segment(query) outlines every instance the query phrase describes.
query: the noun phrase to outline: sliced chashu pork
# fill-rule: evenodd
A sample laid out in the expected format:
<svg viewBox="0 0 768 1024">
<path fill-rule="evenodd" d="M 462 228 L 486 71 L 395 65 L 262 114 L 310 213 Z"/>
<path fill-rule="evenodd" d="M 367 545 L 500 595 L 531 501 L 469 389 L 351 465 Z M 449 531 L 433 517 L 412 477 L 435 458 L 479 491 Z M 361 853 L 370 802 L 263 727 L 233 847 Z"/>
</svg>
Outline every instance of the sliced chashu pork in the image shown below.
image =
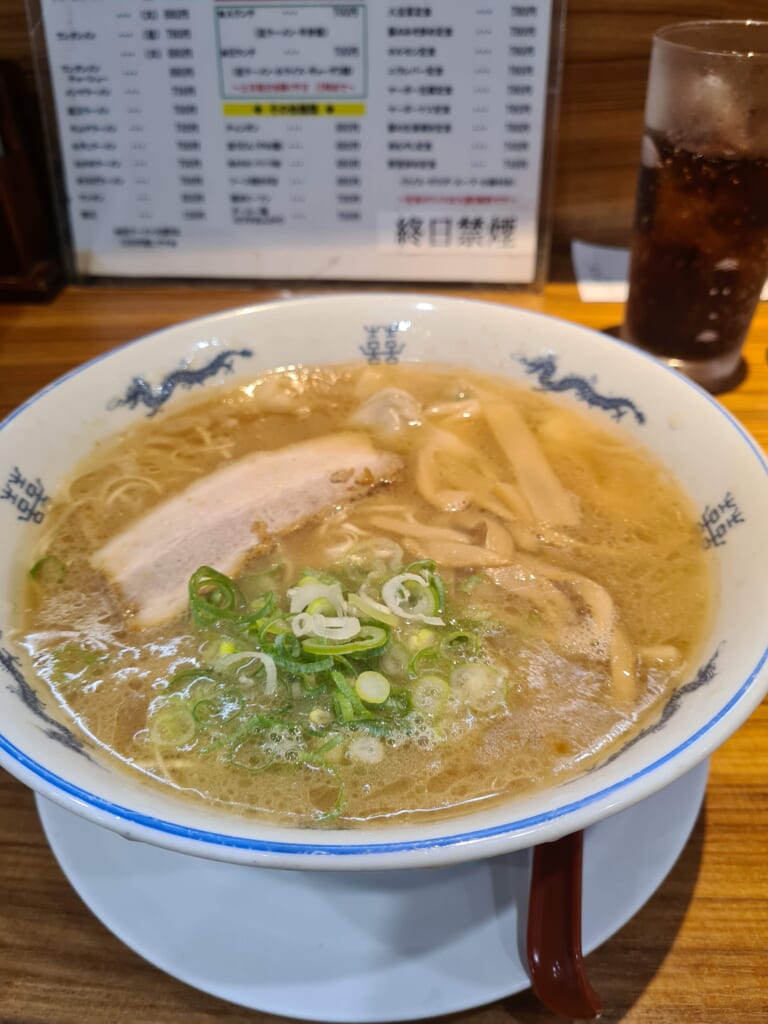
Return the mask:
<svg viewBox="0 0 768 1024">
<path fill-rule="evenodd" d="M 104 545 L 92 557 L 92 564 L 116 586 L 134 611 L 131 623 L 138 627 L 153 626 L 178 614 L 187 603 L 189 578 L 198 567 L 207 564 L 230 576 L 238 571 L 247 554 L 331 508 L 361 497 L 379 484 L 391 480 L 403 466 L 399 456 L 376 450 L 365 436 L 353 433 L 339 433 L 274 450 L 252 454 L 214 471 L 156 507 Z"/>
</svg>

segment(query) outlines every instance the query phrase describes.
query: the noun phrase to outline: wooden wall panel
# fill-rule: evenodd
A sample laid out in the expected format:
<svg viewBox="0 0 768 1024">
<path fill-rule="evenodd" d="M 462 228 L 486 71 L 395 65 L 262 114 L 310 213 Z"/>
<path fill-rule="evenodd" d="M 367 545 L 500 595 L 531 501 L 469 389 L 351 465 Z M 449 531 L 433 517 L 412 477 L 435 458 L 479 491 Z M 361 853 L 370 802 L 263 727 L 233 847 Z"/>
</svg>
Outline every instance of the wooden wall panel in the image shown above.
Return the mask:
<svg viewBox="0 0 768 1024">
<path fill-rule="evenodd" d="M 631 223 L 637 158 L 642 127 L 642 114 L 651 36 L 657 27 L 677 21 L 702 18 L 768 18 L 768 0 L 571 0 L 567 7 L 558 143 L 554 183 L 553 278 L 569 277 L 568 248 L 573 237 L 604 244 L 626 244 Z M 0 59 L 19 60 L 31 75 L 31 60 L 23 0 L 0 0 Z"/>
<path fill-rule="evenodd" d="M 552 277 L 569 277 L 568 248 L 573 237 L 601 244 L 627 244 L 632 219 L 637 161 L 643 121 L 643 107 L 652 33 L 659 27 L 679 21 L 712 18 L 768 18 L 768 0 L 613 0 L 571 0 L 567 11 L 557 155 L 555 173 Z"/>
<path fill-rule="evenodd" d="M 29 51 L 27 23 L 25 13 L 24 0 L 0 0 L 0 59 L 19 61 L 27 68 L 31 68 L 31 60 Z"/>
</svg>

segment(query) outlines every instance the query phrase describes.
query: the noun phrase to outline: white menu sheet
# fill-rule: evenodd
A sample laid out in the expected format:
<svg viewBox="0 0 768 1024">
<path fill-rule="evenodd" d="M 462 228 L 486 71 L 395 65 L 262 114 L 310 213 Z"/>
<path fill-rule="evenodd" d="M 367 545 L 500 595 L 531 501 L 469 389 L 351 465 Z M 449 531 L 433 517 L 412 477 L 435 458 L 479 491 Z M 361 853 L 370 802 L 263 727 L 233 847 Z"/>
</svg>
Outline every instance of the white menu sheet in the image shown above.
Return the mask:
<svg viewBox="0 0 768 1024">
<path fill-rule="evenodd" d="M 297 0 L 41 0 L 75 269 L 82 275 L 296 279 L 420 280 L 530 283 L 535 277 L 552 10 L 551 0 L 513 3 L 496 0 L 372 0 L 332 3 Z"/>
</svg>

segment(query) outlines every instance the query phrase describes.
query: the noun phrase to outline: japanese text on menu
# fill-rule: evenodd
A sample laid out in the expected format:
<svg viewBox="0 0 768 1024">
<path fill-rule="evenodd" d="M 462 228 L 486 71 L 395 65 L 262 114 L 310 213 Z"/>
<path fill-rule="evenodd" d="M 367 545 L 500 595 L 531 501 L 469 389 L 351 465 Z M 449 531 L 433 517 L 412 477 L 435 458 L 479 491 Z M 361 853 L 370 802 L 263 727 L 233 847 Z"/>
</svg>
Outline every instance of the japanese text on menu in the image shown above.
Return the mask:
<svg viewBox="0 0 768 1024">
<path fill-rule="evenodd" d="M 41 0 L 76 265 L 86 275 L 531 281 L 535 267 L 551 12 L 549 2 L 513 3 L 484 0 L 433 0 L 429 3 L 353 2 L 276 2 L 269 0 Z"/>
</svg>

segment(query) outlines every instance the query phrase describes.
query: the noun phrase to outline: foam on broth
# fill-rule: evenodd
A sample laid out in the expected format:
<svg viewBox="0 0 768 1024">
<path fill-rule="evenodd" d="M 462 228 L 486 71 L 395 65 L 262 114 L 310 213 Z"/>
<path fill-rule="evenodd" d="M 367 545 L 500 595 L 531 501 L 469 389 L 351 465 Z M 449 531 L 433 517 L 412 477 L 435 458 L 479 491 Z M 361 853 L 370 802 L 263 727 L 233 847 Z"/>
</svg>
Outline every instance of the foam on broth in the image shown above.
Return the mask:
<svg viewBox="0 0 768 1024">
<path fill-rule="evenodd" d="M 667 471 L 617 430 L 604 428 L 536 393 L 520 390 L 501 379 L 435 365 L 291 369 L 266 375 L 242 387 L 141 423 L 84 461 L 49 511 L 34 560 L 53 557 L 42 579 L 28 581 L 17 639 L 42 687 L 48 686 L 63 709 L 112 758 L 187 797 L 226 809 L 304 825 L 319 822 L 335 807 L 335 824 L 380 823 L 449 815 L 559 783 L 603 760 L 658 716 L 673 689 L 688 679 L 713 607 L 713 581 L 690 502 Z M 233 756 L 230 748 L 193 735 L 177 747 L 155 742 L 147 721 L 179 671 L 210 663 L 212 638 L 194 626 L 187 612 L 161 627 L 133 630 L 123 599 L 91 565 L 90 557 L 104 542 L 198 477 L 247 453 L 350 429 L 350 421 L 380 448 L 400 454 L 406 467 L 395 481 L 345 508 L 316 518 L 249 559 L 240 576 L 247 578 L 278 565 L 269 581 L 279 595 L 307 568 L 341 574 L 347 585 L 357 585 L 367 556 L 382 577 L 418 559 L 433 557 L 447 590 L 444 621 L 481 638 L 479 662 L 503 667 L 502 700 L 471 702 L 440 662 L 451 689 L 438 717 L 417 713 L 378 736 L 375 759 L 355 756 L 354 734 L 325 721 L 323 736 L 341 734 L 343 739 L 314 764 L 300 759 L 301 742 L 288 729 L 272 729 Z M 517 408 L 564 492 L 574 497 L 575 522 L 554 524 L 536 517 L 520 492 L 520 482 L 482 410 L 488 405 Z M 382 664 L 394 687 L 406 691 L 432 670 L 428 657 L 412 678 L 391 654 Z M 424 624 L 402 622 L 396 645 L 417 653 Z M 376 403 L 373 397 L 394 388 L 416 400 L 418 415 L 400 399 Z M 617 692 L 618 657 L 631 667 L 630 693 Z M 492 552 L 497 565 L 477 565 L 465 551 Z M 299 678 L 288 676 L 280 682 L 297 701 Z M 374 410 L 365 427 L 354 416 L 361 407 Z M 467 539 L 446 549 L 447 530 Z M 267 745 L 273 759 L 266 768 L 262 752 Z M 429 527 L 405 534 L 403 524 Z"/>
</svg>

